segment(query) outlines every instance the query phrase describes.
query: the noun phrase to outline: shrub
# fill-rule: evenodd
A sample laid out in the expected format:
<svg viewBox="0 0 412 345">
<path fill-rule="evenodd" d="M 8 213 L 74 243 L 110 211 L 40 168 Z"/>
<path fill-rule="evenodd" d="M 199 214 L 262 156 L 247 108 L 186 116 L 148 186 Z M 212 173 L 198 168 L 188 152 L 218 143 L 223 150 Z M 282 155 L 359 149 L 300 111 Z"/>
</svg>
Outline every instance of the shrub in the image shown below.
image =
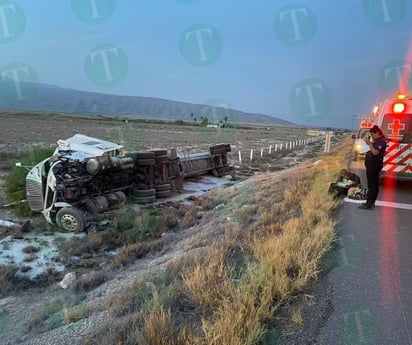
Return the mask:
<svg viewBox="0 0 412 345">
<path fill-rule="evenodd" d="M 13 166 L 11 170 L 5 179 L 5 190 L 7 199 L 9 203 L 17 202 L 26 199 L 25 179 L 28 172 L 26 168 Z M 52 149 L 36 148 L 30 148 L 28 151 L 18 158 L 22 165 L 23 166 L 32 166 L 52 155 Z M 17 203 L 15 209 L 16 214 L 19 216 L 27 216 L 31 215 L 31 211 L 26 203 Z"/>
<path fill-rule="evenodd" d="M 90 273 L 81 275 L 74 283 L 73 286 L 73 290 L 76 292 L 86 292 L 91 290 L 95 288 L 103 283 L 109 279 L 107 272 L 103 271 L 95 271 Z"/>
<path fill-rule="evenodd" d="M 84 295 L 76 295 L 70 290 L 57 290 L 54 296 L 50 296 L 49 301 L 43 305 L 43 307 L 34 311 L 28 324 L 28 331 L 35 334 L 39 334 L 66 324 L 69 320 L 76 321 L 79 319 L 79 312 L 74 313 L 69 313 L 68 310 L 77 306 L 79 306 L 84 299 Z M 87 316 L 84 310 L 81 314 L 83 317 Z"/>
<path fill-rule="evenodd" d="M 14 281 L 15 273 L 16 273 L 18 269 L 16 267 L 12 266 L 0 266 L 0 282 L 1 280 L 0 289 L 0 297 L 4 296 L 11 292 L 13 290 L 14 286 Z"/>
</svg>

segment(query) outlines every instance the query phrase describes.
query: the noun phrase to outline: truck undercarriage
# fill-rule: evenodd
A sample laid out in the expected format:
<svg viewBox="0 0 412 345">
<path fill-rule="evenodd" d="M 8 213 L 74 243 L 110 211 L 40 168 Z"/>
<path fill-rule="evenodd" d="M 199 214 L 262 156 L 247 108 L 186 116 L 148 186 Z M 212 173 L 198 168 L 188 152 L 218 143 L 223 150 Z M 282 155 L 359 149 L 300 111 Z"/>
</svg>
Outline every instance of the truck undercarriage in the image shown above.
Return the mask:
<svg viewBox="0 0 412 345">
<path fill-rule="evenodd" d="M 160 198 L 164 198 L 182 190 L 184 179 L 195 176 L 211 173 L 220 177 L 231 173 L 231 168 L 226 154 L 232 150 L 229 144 L 221 144 L 210 147 L 209 152 L 181 155 L 177 155 L 175 150 L 159 149 L 148 151 L 122 152 L 122 146 L 117 144 L 79 134 L 63 141 L 58 141 L 58 147 L 55 151 L 53 156 L 37 164 L 28 174 L 26 178 L 26 191 L 28 203 L 33 212 L 41 212 L 49 223 L 56 224 L 61 230 L 74 232 L 83 231 L 88 225 L 88 219 L 92 216 L 126 204 L 127 196 L 132 196 L 135 202 L 141 204 L 150 204 Z"/>
</svg>

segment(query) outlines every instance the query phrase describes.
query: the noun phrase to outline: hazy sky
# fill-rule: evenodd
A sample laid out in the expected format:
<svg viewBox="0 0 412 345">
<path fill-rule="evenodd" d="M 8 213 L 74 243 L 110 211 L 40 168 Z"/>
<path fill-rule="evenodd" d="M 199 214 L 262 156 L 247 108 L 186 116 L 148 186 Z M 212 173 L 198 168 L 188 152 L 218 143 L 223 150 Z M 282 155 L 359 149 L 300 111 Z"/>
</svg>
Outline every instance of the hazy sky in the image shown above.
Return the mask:
<svg viewBox="0 0 412 345">
<path fill-rule="evenodd" d="M 0 0 L 0 82 L 6 77 L 27 81 L 34 81 L 82 90 L 124 95 L 147 96 L 187 102 L 227 106 L 244 111 L 271 115 L 300 124 L 351 128 L 354 115 L 369 113 L 376 102 L 396 92 L 402 77 L 409 77 L 412 62 L 407 58 L 412 28 L 412 0 L 301 0 L 295 1 L 265 0 Z M 16 93 L 23 92 L 16 87 Z"/>
</svg>

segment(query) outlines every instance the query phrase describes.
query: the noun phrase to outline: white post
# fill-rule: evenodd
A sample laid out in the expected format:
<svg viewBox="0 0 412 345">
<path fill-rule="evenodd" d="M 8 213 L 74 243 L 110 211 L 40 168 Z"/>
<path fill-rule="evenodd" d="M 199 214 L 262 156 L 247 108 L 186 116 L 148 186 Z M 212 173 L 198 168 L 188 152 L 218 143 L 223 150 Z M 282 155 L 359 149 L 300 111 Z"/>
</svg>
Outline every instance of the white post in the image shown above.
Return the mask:
<svg viewBox="0 0 412 345">
<path fill-rule="evenodd" d="M 253 149 L 251 149 L 250 154 L 250 161 L 254 160 L 253 159 Z"/>
<path fill-rule="evenodd" d="M 326 134 L 325 139 L 325 143 L 324 152 L 329 152 L 330 150 L 330 134 L 329 130 Z"/>
<path fill-rule="evenodd" d="M 272 145 L 270 145 L 269 148 L 269 156 L 271 153 L 272 149 Z"/>
<path fill-rule="evenodd" d="M 276 142 L 275 147 L 275 152 L 279 151 L 278 150 L 278 145 Z"/>
<path fill-rule="evenodd" d="M 242 161 L 241 152 L 241 151 L 238 152 L 239 156 L 239 163 L 240 165 Z"/>
<path fill-rule="evenodd" d="M 262 146 L 261 151 L 261 157 L 263 157 L 263 152 L 264 148 Z"/>
</svg>

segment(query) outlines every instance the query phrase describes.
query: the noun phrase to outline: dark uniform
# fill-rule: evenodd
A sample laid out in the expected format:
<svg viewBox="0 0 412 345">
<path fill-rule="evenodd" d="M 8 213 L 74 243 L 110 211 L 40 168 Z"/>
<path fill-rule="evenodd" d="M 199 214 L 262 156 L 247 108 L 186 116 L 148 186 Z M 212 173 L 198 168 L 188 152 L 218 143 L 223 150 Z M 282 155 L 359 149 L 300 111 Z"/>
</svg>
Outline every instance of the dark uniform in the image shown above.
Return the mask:
<svg viewBox="0 0 412 345">
<path fill-rule="evenodd" d="M 378 155 L 373 155 L 371 151 L 368 151 L 365 158 L 365 162 L 367 181 L 368 186 L 367 201 L 368 205 L 374 206 L 379 192 L 379 183 L 380 173 L 383 167 L 383 162 L 384 154 L 386 150 L 386 140 L 384 136 L 378 138 L 372 142 L 373 147 L 379 151 Z"/>
<path fill-rule="evenodd" d="M 357 186 L 361 186 L 361 182 L 360 178 L 356 173 L 349 171 L 345 169 L 340 170 L 340 175 L 336 183 L 332 183 L 330 184 L 328 192 L 334 196 L 336 198 L 338 198 L 342 196 L 347 196 L 348 194 L 348 190 L 350 187 Z"/>
</svg>

